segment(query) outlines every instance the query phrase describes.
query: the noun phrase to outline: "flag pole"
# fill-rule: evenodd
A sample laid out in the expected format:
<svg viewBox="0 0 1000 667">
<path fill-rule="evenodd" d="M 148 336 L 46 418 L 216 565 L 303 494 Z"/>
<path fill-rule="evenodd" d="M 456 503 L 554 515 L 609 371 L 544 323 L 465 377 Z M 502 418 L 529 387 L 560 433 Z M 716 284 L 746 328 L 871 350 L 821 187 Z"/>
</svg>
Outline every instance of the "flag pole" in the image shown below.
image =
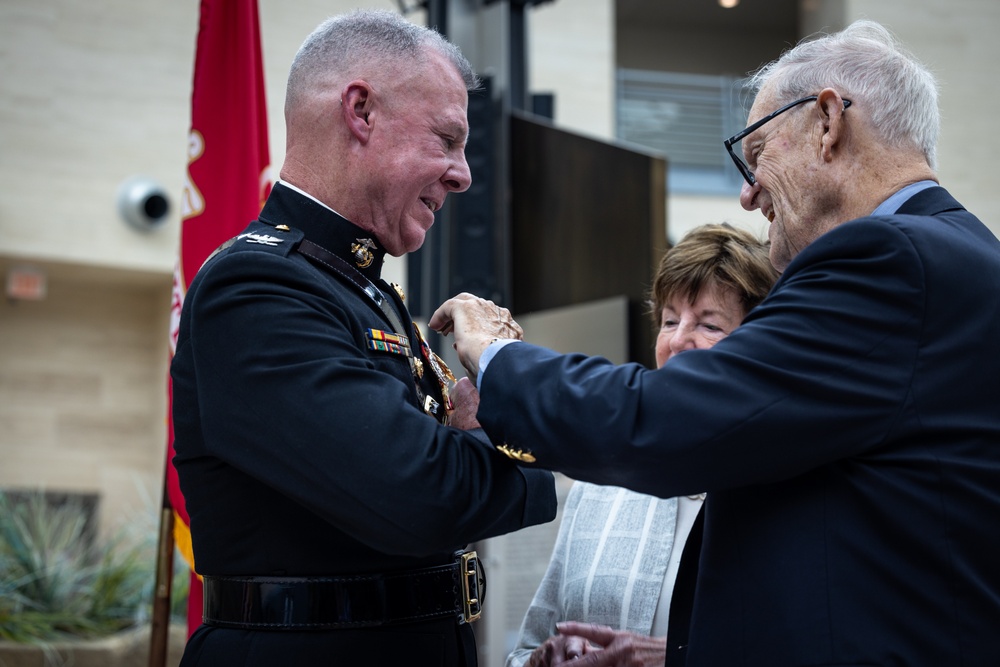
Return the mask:
<svg viewBox="0 0 1000 667">
<path fill-rule="evenodd" d="M 162 497 L 152 609 L 152 625 L 148 667 L 165 667 L 168 655 L 174 552 L 174 512 L 170 504 L 168 490 L 165 482 Z"/>
</svg>

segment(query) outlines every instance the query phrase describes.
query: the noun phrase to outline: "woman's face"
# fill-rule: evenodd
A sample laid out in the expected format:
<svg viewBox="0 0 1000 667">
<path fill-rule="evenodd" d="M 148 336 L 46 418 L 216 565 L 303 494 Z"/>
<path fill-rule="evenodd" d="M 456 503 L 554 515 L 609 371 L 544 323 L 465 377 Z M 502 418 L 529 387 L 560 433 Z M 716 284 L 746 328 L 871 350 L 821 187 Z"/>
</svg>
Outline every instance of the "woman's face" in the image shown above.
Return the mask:
<svg viewBox="0 0 1000 667">
<path fill-rule="evenodd" d="M 701 292 L 692 305 L 688 294 L 678 294 L 665 304 L 661 313 L 660 326 L 655 348 L 656 363 L 658 368 L 674 355 L 690 349 L 708 349 L 731 333 L 741 322 L 745 314 L 736 291 L 732 288 L 720 286 L 711 281 Z"/>
</svg>

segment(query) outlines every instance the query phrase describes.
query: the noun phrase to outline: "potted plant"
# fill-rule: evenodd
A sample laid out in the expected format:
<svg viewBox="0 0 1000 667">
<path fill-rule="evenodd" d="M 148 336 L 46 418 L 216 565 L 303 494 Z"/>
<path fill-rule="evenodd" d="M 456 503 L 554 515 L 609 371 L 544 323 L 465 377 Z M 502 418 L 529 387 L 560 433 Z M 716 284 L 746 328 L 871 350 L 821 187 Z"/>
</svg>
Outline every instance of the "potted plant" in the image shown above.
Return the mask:
<svg viewBox="0 0 1000 667">
<path fill-rule="evenodd" d="M 121 532 L 107 539 L 98 538 L 90 527 L 91 517 L 80 502 L 67 495 L 54 503 L 52 495 L 37 491 L 11 493 L 0 491 L 0 664 L 10 667 L 56 667 L 61 665 L 115 667 L 147 664 L 149 648 L 149 614 L 154 575 L 154 529 L 142 530 L 144 522 L 133 523 L 141 531 Z M 182 613 L 187 591 L 175 589 L 173 599 L 177 613 Z M 181 587 L 187 579 L 180 575 L 173 580 Z"/>
</svg>

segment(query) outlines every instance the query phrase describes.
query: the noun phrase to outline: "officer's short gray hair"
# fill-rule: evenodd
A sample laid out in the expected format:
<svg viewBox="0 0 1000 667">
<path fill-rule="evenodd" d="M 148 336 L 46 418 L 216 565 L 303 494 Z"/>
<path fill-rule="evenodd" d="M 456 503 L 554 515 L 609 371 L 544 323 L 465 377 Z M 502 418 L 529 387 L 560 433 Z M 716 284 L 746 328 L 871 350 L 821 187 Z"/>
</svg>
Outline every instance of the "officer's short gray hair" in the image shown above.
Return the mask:
<svg viewBox="0 0 1000 667">
<path fill-rule="evenodd" d="M 387 10 L 356 10 L 329 18 L 318 26 L 304 41 L 292 62 L 286 90 L 286 107 L 332 72 L 353 72 L 361 70 L 366 63 L 393 63 L 400 66 L 420 62 L 425 56 L 428 47 L 446 56 L 459 73 L 469 91 L 477 89 L 481 83 L 468 61 L 458 48 L 436 31 L 410 22 L 398 14 Z"/>
<path fill-rule="evenodd" d="M 932 73 L 924 66 L 882 25 L 870 20 L 859 20 L 837 33 L 803 41 L 752 75 L 748 85 L 751 91 L 758 94 L 766 85 L 780 103 L 815 94 L 827 86 L 833 88 L 868 115 L 876 131 L 890 147 L 905 149 L 915 148 L 923 153 L 932 169 L 936 167 L 936 147 L 940 129 L 940 114 L 938 106 L 938 86 Z"/>
</svg>

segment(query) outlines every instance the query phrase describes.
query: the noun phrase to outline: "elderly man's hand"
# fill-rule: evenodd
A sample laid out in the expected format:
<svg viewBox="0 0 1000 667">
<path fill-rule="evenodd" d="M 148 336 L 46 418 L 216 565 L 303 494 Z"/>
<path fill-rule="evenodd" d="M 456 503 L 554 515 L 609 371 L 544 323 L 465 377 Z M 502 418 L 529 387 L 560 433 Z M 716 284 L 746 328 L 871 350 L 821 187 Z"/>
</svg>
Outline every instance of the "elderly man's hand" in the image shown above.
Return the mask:
<svg viewBox="0 0 1000 667">
<path fill-rule="evenodd" d="M 571 663 L 575 666 L 586 667 L 661 667 L 666 659 L 666 638 L 645 636 L 600 625 L 576 622 L 562 622 L 556 624 L 560 634 L 583 638 L 592 646 L 596 645 L 600 650 L 590 649 L 582 656 Z"/>
<path fill-rule="evenodd" d="M 434 313 L 428 322 L 430 328 L 444 335 L 453 334 L 455 339 L 453 345 L 463 366 L 474 382 L 479 372 L 479 360 L 482 353 L 494 339 L 521 339 L 523 335 L 522 329 L 513 319 L 509 311 L 489 301 L 468 293 L 462 293 L 443 303 Z"/>
</svg>

